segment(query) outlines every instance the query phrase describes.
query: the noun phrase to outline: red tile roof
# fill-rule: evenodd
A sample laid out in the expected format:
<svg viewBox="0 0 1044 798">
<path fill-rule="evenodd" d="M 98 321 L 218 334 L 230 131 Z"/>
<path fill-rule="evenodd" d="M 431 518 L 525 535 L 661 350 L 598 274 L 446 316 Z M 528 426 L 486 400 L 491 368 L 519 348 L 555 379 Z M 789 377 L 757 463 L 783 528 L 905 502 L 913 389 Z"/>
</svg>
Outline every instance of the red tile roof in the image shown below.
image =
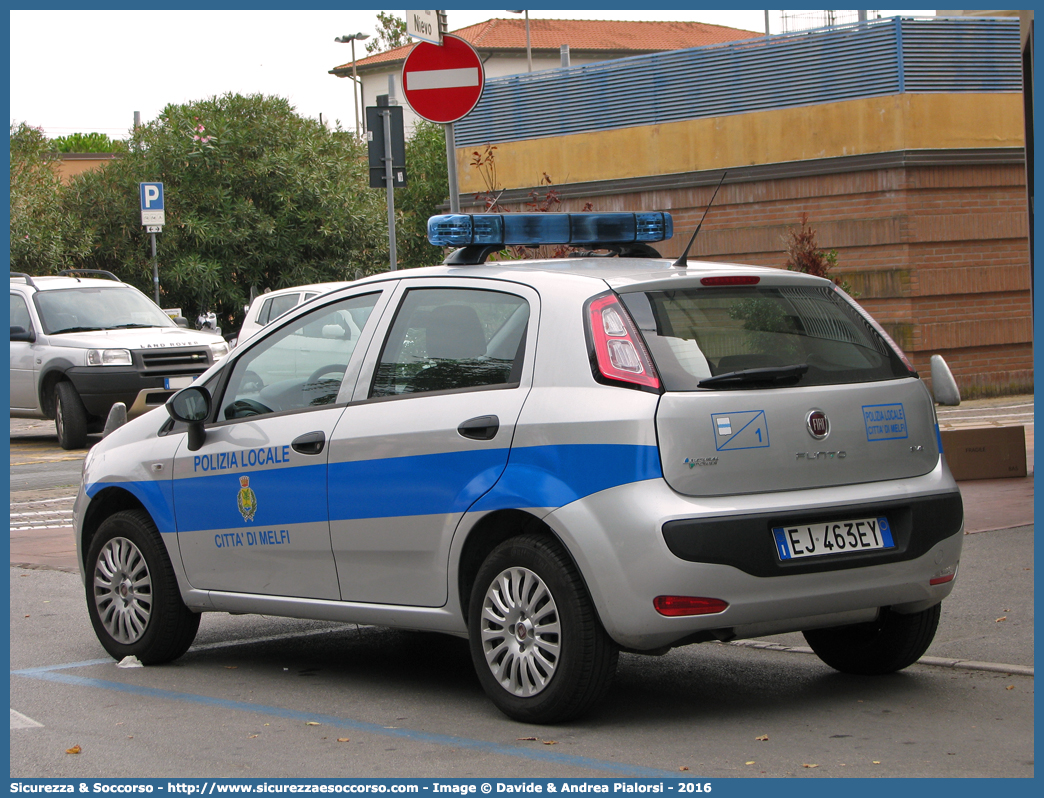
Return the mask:
<svg viewBox="0 0 1044 798">
<path fill-rule="evenodd" d="M 571 51 L 578 53 L 599 53 L 639 54 L 681 49 L 759 37 L 761 33 L 697 22 L 657 22 L 530 19 L 531 47 L 533 51 L 558 52 L 561 44 L 568 44 Z M 526 47 L 525 19 L 493 19 L 451 32 L 468 41 L 479 51 L 509 51 L 524 52 Z M 357 60 L 356 69 L 372 68 L 405 60 L 412 44 Z M 351 62 L 334 68 L 331 72 L 351 69 Z"/>
</svg>

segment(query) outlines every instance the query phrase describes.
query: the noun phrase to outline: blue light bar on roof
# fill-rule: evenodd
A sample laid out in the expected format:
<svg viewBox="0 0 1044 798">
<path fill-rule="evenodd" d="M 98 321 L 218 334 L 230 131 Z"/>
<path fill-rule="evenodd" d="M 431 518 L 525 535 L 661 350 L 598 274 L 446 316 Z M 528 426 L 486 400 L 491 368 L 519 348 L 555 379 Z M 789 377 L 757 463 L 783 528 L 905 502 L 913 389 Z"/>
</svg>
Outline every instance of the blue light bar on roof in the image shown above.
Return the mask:
<svg viewBox="0 0 1044 798">
<path fill-rule="evenodd" d="M 428 240 L 435 246 L 537 246 L 545 244 L 564 244 L 596 247 L 600 245 L 663 241 L 673 236 L 673 223 L 671 214 L 663 212 L 643 213 L 578 213 L 455 214 L 432 216 L 428 222 Z"/>
</svg>

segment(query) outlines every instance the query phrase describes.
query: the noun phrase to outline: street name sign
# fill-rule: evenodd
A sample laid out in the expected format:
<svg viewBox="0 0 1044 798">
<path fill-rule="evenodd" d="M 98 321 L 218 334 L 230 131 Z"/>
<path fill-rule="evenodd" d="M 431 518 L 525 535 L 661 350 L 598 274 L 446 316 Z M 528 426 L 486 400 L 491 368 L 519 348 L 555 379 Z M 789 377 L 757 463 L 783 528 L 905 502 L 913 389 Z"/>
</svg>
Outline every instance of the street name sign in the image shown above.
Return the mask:
<svg viewBox="0 0 1044 798">
<path fill-rule="evenodd" d="M 412 37 L 438 45 L 440 41 L 440 31 L 438 21 L 438 12 L 434 10 L 412 11 L 406 10 L 407 34 Z"/>
</svg>

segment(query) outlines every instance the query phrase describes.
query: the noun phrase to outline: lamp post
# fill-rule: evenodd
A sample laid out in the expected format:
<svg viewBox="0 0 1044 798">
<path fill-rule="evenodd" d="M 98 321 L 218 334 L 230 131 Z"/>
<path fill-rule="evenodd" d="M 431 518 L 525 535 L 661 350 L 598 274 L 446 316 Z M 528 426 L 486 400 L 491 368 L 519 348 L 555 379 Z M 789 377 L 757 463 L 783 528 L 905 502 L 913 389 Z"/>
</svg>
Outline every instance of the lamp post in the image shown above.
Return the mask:
<svg viewBox="0 0 1044 798">
<path fill-rule="evenodd" d="M 369 38 L 369 34 L 361 33 L 357 33 L 336 37 L 334 41 L 338 43 L 351 43 L 352 53 L 352 74 L 357 136 L 361 135 L 360 120 L 360 114 L 358 90 L 358 79 L 356 69 L 356 59 L 354 45 L 355 40 L 361 41 Z"/>
<path fill-rule="evenodd" d="M 525 14 L 526 44 L 528 71 L 530 74 L 533 70 L 531 48 L 530 31 L 530 25 L 529 21 L 528 10 L 523 11 L 519 10 L 509 10 L 508 13 Z"/>
</svg>

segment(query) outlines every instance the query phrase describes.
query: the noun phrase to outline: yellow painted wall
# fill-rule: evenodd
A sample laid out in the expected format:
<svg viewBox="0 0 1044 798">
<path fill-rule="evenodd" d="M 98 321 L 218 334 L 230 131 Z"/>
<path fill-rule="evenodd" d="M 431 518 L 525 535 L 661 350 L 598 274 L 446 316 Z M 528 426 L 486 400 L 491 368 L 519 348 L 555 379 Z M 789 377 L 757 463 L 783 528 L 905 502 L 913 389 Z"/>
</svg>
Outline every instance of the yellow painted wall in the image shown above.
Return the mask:
<svg viewBox="0 0 1044 798">
<path fill-rule="evenodd" d="M 1024 143 L 1022 94 L 904 94 L 728 116 L 514 142 L 495 142 L 498 188 L 511 189 L 535 186 L 546 172 L 557 185 L 589 181 L 608 180 L 904 150 L 1021 147 Z M 461 194 L 479 193 L 485 190 L 479 171 L 468 164 L 479 146 L 457 149 L 458 176 Z"/>
<path fill-rule="evenodd" d="M 104 167 L 114 159 L 117 155 L 106 153 L 84 154 L 63 155 L 58 165 L 59 176 L 63 183 L 68 185 L 74 177 L 87 171 Z"/>
</svg>

